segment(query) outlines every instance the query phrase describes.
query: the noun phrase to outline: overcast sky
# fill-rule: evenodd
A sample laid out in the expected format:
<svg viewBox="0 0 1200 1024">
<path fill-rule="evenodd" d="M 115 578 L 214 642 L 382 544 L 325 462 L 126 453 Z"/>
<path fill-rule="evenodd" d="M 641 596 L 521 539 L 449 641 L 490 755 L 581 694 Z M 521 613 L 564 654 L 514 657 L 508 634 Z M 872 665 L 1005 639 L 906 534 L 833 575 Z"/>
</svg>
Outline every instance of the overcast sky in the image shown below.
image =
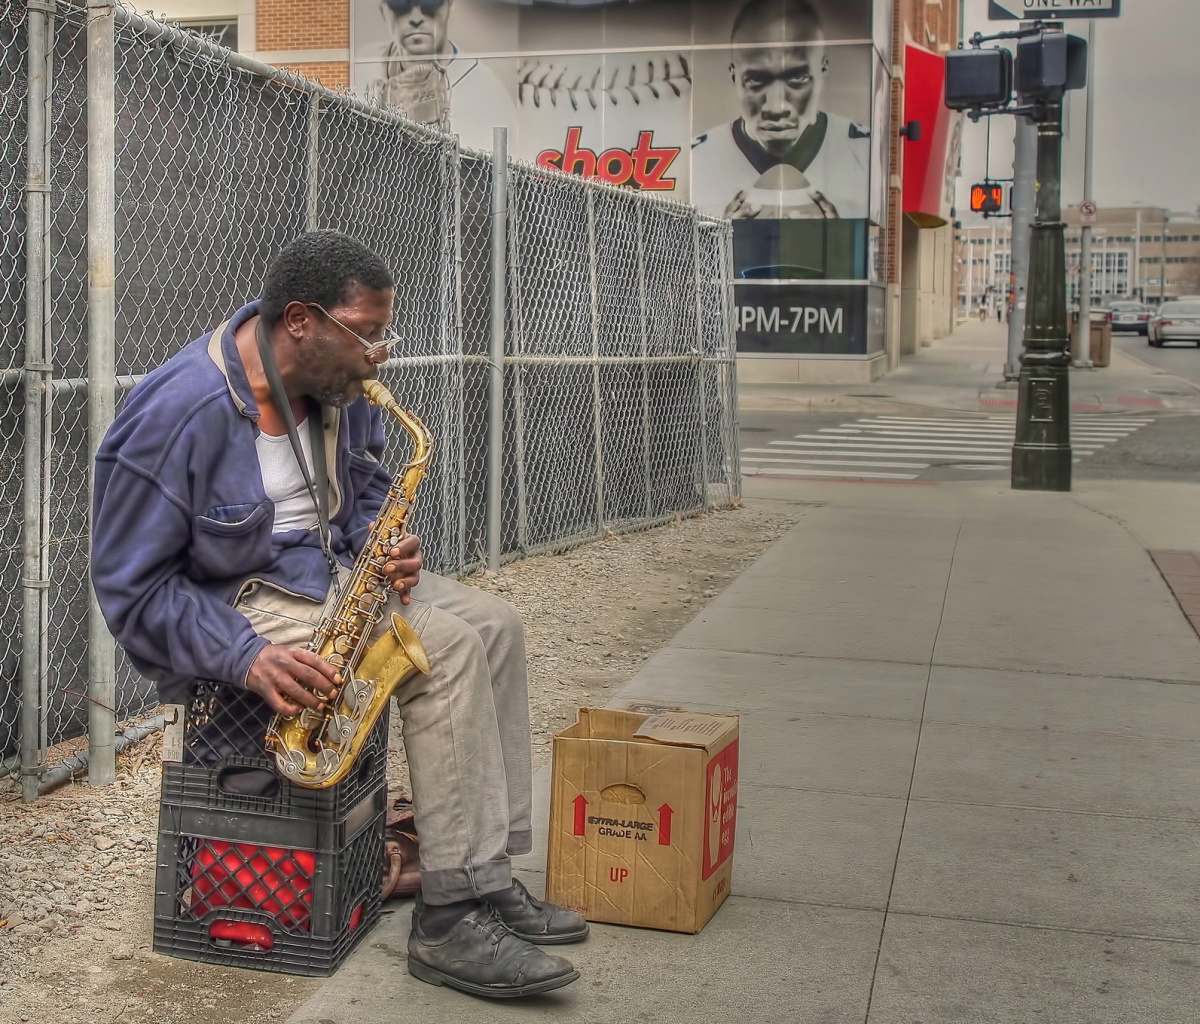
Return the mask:
<svg viewBox="0 0 1200 1024">
<path fill-rule="evenodd" d="M 1200 199 L 1200 0 L 1122 0 L 1122 16 L 1096 20 L 1096 100 L 1094 161 L 1094 199 L 1102 206 L 1122 206 L 1137 203 L 1168 207 L 1174 212 L 1195 213 Z M 991 174 L 1000 178 L 1011 177 L 1013 118 L 1001 116 L 966 125 L 958 209 L 967 209 L 966 188 L 984 175 L 987 121 L 991 120 Z M 1083 196 L 1084 92 L 1072 95 L 1064 164 L 1064 204 L 1077 204 Z M 965 38 L 977 31 L 987 34 L 1015 27 L 1017 23 L 987 21 L 988 0 L 966 0 Z M 1087 20 L 1066 21 L 1067 31 L 1086 37 Z"/>
</svg>

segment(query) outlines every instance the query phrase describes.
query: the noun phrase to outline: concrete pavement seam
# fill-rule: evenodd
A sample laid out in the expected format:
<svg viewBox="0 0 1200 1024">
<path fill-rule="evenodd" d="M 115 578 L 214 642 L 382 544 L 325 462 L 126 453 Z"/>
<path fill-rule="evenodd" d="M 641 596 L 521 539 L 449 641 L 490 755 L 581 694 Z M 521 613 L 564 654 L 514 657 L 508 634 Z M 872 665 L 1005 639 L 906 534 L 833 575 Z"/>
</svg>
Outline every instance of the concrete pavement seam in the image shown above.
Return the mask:
<svg viewBox="0 0 1200 1024">
<path fill-rule="evenodd" d="M 943 798 L 911 797 L 913 803 L 1013 810 L 1021 810 L 1070 815 L 1138 821 L 1169 822 L 1173 823 L 1200 826 L 1200 818 L 1192 818 L 1161 815 L 1150 815 L 1090 809 L 1077 809 L 1053 806 L 998 802 L 977 801 Z"/>
<path fill-rule="evenodd" d="M 893 915 L 899 917 L 943 921 L 961 922 L 993 926 L 1101 937 L 1200 946 L 1200 939 L 1068 926 L 1015 920 L 997 919 L 967 915 L 941 914 L 911 910 L 899 910 L 881 911 L 880 908 L 849 903 L 737 894 L 729 896 L 730 900 L 755 901 L 799 906 Z"/>
<path fill-rule="evenodd" d="M 1062 669 L 1024 669 L 1003 665 L 987 665 L 940 661 L 935 658 L 931 667 L 924 661 L 904 661 L 893 658 L 845 657 L 821 655 L 790 654 L 757 650 L 746 650 L 727 647 L 713 648 L 702 646 L 675 645 L 674 649 L 690 651 L 706 651 L 791 659 L 842 662 L 858 662 L 870 664 L 919 665 L 924 667 L 957 669 L 988 672 L 1001 672 L 1037 676 L 1049 675 L 1066 678 L 1077 678 L 1101 681 L 1158 683 L 1168 685 L 1200 686 L 1200 669 L 1196 680 L 1156 677 L 1111 675 L 1098 676 L 1094 673 L 1074 672 Z"/>
<path fill-rule="evenodd" d="M 1200 939 L 1177 936 L 1168 936 L 1047 924 L 1012 920 L 994 919 L 964 915 L 937 914 L 910 910 L 897 910 L 888 912 L 899 917 L 921 918 L 933 920 L 955 921 L 1031 930 L 1128 939 L 1200 946 Z"/>
<path fill-rule="evenodd" d="M 895 801 L 906 800 L 910 803 L 1029 811 L 1124 820 L 1164 822 L 1200 826 L 1200 818 L 1135 814 L 1126 812 L 1071 808 L 1047 805 L 1036 805 L 1002 802 L 975 801 L 959 799 L 923 797 L 915 796 L 909 798 L 886 793 L 798 786 L 789 786 L 777 783 L 742 784 L 744 789 L 756 789 L 808 794 L 819 796 L 831 796 L 884 801 Z"/>
<path fill-rule="evenodd" d="M 880 928 L 880 933 L 867 996 L 867 1003 L 864 1024 L 868 1024 L 886 929 L 903 843 L 908 811 L 911 804 L 925 718 L 925 714 L 938 643 L 945 616 L 955 561 L 965 520 L 960 520 L 951 553 L 943 590 L 943 595 L 938 623 L 931 646 L 910 776 L 891 875 Z"/>
</svg>

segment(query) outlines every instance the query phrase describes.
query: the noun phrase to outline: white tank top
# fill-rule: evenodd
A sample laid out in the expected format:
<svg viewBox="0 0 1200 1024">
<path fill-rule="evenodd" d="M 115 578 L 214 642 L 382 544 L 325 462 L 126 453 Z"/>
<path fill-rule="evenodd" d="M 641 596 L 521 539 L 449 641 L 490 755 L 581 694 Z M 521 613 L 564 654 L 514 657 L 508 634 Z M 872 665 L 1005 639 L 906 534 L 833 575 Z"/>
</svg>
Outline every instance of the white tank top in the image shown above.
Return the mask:
<svg viewBox="0 0 1200 1024">
<path fill-rule="evenodd" d="M 288 435 L 275 436 L 260 432 L 255 442 L 265 494 L 274 504 L 274 519 L 272 532 L 276 534 L 294 530 L 316 529 L 319 520 L 316 507 L 292 448 Z M 304 457 L 310 474 L 314 473 L 310 433 L 303 420 L 298 431 Z"/>
</svg>

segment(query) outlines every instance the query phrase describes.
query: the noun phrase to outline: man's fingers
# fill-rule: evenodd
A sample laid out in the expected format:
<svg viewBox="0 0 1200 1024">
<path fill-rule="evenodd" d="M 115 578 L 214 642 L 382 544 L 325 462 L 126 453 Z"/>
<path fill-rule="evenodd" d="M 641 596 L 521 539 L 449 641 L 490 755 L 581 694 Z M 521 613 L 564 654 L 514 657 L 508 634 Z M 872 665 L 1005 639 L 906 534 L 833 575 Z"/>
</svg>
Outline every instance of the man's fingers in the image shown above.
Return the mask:
<svg viewBox="0 0 1200 1024">
<path fill-rule="evenodd" d="M 274 712 L 288 719 L 295 718 L 302 710 L 301 706 L 293 703 L 281 696 L 278 692 L 272 691 L 268 697 L 267 702 Z"/>
<path fill-rule="evenodd" d="M 320 710 L 323 704 L 322 697 L 300 682 L 290 678 L 281 681 L 278 687 L 285 699 L 295 704 L 315 710 Z"/>
<path fill-rule="evenodd" d="M 295 653 L 295 659 L 303 666 L 316 672 L 318 676 L 314 688 L 323 694 L 327 694 L 332 691 L 340 680 L 337 668 L 321 657 L 307 650 L 297 649 Z M 298 671 L 296 676 L 301 677 Z"/>
<path fill-rule="evenodd" d="M 305 690 L 309 695 L 313 696 L 318 704 L 334 690 L 334 684 L 320 670 L 303 663 L 298 663 L 293 667 L 292 674 L 294 682 Z"/>
</svg>

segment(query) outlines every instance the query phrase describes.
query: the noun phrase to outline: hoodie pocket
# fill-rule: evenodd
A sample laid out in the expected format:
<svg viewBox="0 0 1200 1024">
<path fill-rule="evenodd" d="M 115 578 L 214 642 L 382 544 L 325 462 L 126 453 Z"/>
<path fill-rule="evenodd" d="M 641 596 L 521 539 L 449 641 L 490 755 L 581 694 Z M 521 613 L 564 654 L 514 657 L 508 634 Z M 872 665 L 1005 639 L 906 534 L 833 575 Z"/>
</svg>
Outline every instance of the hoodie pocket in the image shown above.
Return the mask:
<svg viewBox="0 0 1200 1024">
<path fill-rule="evenodd" d="M 222 506 L 211 509 L 208 515 L 194 517 L 191 557 L 194 568 L 202 578 L 221 578 L 250 572 L 269 561 L 271 556 L 270 531 L 273 509 L 271 501 Z"/>
</svg>

